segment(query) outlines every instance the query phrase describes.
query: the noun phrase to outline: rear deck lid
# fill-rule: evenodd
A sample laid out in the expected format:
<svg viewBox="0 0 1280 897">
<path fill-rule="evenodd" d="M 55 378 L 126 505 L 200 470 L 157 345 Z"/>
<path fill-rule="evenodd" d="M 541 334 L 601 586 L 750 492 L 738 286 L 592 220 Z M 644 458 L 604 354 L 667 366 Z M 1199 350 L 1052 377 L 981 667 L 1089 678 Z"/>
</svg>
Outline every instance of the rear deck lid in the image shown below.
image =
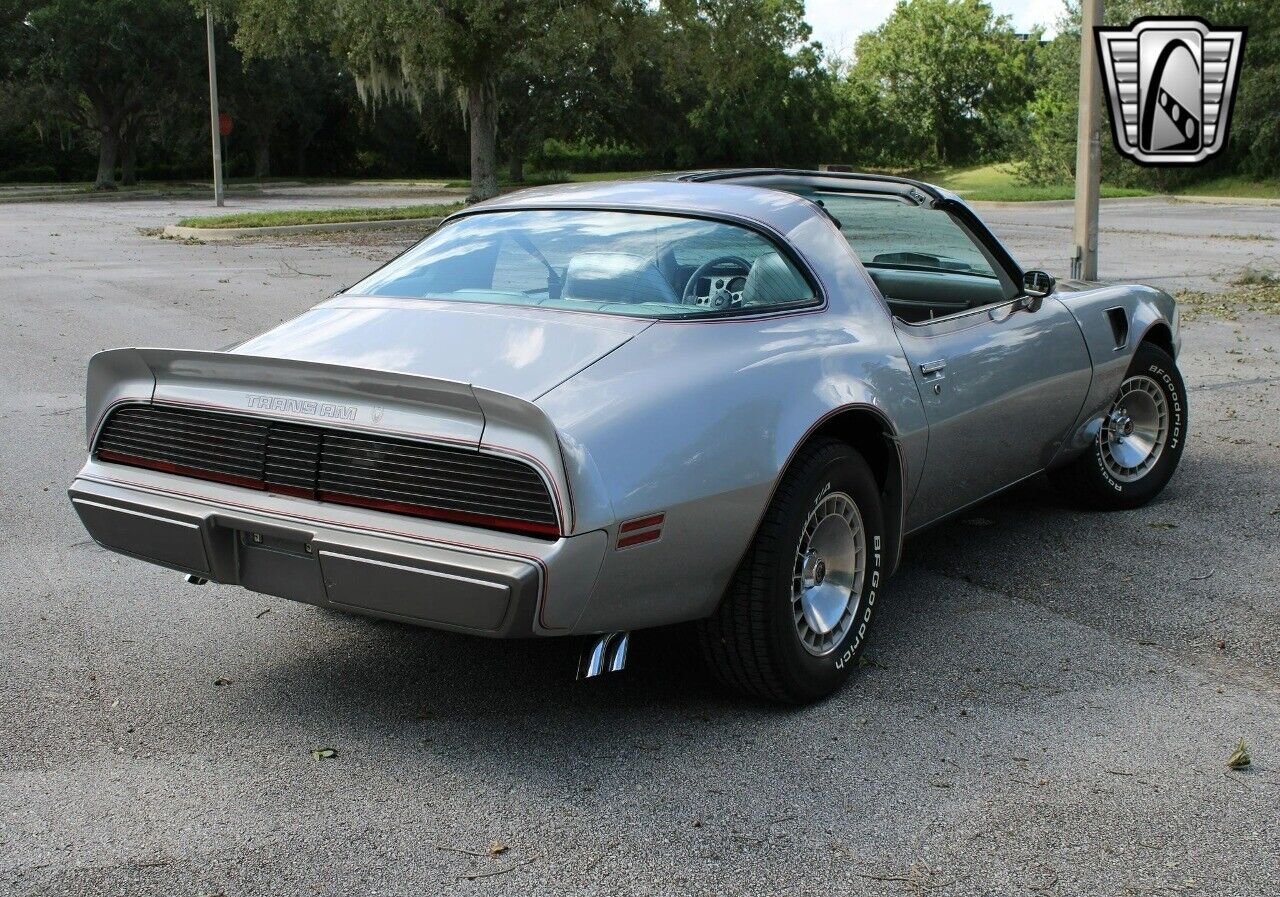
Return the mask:
<svg viewBox="0 0 1280 897">
<path fill-rule="evenodd" d="M 653 322 L 643 320 L 551 310 L 426 300 L 348 297 L 330 301 L 230 351 L 240 354 L 322 363 L 434 378 L 468 384 L 532 401 L 631 339 Z"/>
</svg>

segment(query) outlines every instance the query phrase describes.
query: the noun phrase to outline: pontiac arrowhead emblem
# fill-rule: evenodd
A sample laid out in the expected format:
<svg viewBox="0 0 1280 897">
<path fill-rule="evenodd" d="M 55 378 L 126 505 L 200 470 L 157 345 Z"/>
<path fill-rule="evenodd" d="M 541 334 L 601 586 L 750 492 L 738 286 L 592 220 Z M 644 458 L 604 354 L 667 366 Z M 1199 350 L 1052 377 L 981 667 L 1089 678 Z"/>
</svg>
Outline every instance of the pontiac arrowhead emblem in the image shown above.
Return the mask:
<svg viewBox="0 0 1280 897">
<path fill-rule="evenodd" d="M 1096 48 L 1108 96 L 1113 136 L 1117 151 L 1142 165 L 1172 166 L 1201 164 L 1223 150 L 1239 76 L 1246 27 L 1217 29 L 1199 18 L 1143 17 L 1124 27 L 1100 27 L 1095 29 Z"/>
</svg>

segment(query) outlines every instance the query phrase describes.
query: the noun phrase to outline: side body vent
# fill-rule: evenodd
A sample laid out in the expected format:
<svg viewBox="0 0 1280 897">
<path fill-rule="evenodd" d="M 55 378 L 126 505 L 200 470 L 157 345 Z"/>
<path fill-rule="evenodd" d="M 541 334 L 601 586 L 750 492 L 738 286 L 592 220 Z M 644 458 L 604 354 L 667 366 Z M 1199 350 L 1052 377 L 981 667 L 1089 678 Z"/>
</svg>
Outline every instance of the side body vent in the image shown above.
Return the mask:
<svg viewBox="0 0 1280 897">
<path fill-rule="evenodd" d="M 1105 310 L 1115 341 L 1114 349 L 1119 350 L 1123 349 L 1127 346 L 1129 331 L 1129 323 L 1127 313 L 1123 307 L 1116 307 Z"/>
</svg>

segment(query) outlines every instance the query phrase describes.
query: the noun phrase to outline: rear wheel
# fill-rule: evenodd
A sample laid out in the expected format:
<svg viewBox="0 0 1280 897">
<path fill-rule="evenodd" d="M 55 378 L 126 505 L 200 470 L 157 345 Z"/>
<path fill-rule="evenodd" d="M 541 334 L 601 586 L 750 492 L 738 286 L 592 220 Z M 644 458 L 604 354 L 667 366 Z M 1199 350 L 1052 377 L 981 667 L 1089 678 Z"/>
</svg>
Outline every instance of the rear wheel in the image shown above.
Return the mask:
<svg viewBox="0 0 1280 897">
<path fill-rule="evenodd" d="M 884 522 L 877 484 L 863 458 L 845 443 L 826 439 L 803 449 L 784 477 L 716 615 L 700 623 L 700 639 L 709 667 L 721 682 L 737 690 L 779 702 L 804 703 L 826 696 L 841 685 L 865 647 L 883 574 Z"/>
<path fill-rule="evenodd" d="M 1068 466 L 1051 474 L 1054 481 L 1071 497 L 1091 507 L 1103 509 L 1132 509 L 1147 503 L 1163 489 L 1175 471 L 1184 446 L 1187 432 L 1187 412 L 1184 383 L 1173 359 L 1161 349 L 1146 342 L 1139 347 L 1096 438 L 1087 451 Z"/>
</svg>

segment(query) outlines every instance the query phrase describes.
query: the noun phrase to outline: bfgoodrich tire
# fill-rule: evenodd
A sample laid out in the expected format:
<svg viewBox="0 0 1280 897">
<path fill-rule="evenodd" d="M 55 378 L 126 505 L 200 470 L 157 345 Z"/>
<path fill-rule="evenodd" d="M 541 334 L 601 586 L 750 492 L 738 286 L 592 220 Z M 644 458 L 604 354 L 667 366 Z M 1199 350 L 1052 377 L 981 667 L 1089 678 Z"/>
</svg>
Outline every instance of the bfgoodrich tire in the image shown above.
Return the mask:
<svg viewBox="0 0 1280 897">
<path fill-rule="evenodd" d="M 1177 467 L 1187 436 L 1187 404 L 1184 383 L 1173 358 L 1160 348 L 1146 342 L 1138 348 L 1100 432 L 1087 451 L 1069 465 L 1050 475 L 1068 497 L 1089 507 L 1107 510 L 1138 508 L 1162 492 Z"/>
<path fill-rule="evenodd" d="M 751 544 L 716 614 L 700 624 L 700 642 L 712 674 L 732 689 L 773 701 L 798 704 L 814 701 L 834 692 L 848 676 L 866 645 L 882 583 L 885 541 L 884 520 L 877 483 L 862 457 L 844 442 L 823 439 L 803 449 L 784 476 Z"/>
</svg>

